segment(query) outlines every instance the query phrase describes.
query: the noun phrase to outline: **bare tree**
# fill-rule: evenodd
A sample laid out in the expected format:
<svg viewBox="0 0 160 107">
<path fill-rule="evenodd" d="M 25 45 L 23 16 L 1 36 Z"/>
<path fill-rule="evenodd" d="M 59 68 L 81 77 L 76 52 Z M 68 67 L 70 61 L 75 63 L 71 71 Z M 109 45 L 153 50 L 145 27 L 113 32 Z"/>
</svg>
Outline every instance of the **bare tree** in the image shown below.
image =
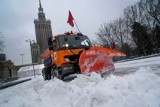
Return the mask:
<svg viewBox="0 0 160 107">
<path fill-rule="evenodd" d="M 160 26 L 160 0 L 141 0 L 140 2 L 144 12 L 146 12 L 150 17 L 154 18 L 154 19 Z"/>
<path fill-rule="evenodd" d="M 153 48 L 153 45 L 158 45 L 158 46 L 155 47 L 159 47 L 159 35 L 160 17 L 160 0 L 140 0 L 140 1 L 133 5 L 129 6 L 128 7 L 124 9 L 123 16 L 112 22 L 103 24 L 98 31 L 97 35 L 98 37 L 98 39 L 103 46 L 110 47 L 111 42 L 114 41 L 116 42 L 116 48 L 119 49 L 124 52 L 130 54 L 131 50 L 132 52 L 131 48 L 133 48 L 133 50 L 142 50 L 144 54 L 147 54 L 147 50 L 145 49 L 152 50 L 148 48 Z M 134 29 L 133 27 L 134 24 Z"/>
<path fill-rule="evenodd" d="M 100 28 L 98 33 L 96 33 L 98 37 L 98 38 L 101 42 L 100 46 L 101 44 L 102 46 L 110 48 L 110 46 L 112 39 L 110 24 L 106 24 L 106 23 L 100 26 L 102 27 Z"/>
<path fill-rule="evenodd" d="M 125 23 L 123 18 L 119 18 L 119 19 L 114 21 L 114 22 L 107 24 L 106 23 L 101 26 L 101 28 L 100 28 L 98 33 L 97 34 L 98 38 L 101 42 L 104 45 L 101 45 L 107 47 L 111 48 L 111 43 L 114 42 L 116 43 L 116 49 L 120 50 L 124 52 L 126 51 L 125 47 L 128 41 L 129 42 L 128 38 L 129 39 L 128 35 L 125 34 L 126 29 L 125 27 Z"/>
</svg>

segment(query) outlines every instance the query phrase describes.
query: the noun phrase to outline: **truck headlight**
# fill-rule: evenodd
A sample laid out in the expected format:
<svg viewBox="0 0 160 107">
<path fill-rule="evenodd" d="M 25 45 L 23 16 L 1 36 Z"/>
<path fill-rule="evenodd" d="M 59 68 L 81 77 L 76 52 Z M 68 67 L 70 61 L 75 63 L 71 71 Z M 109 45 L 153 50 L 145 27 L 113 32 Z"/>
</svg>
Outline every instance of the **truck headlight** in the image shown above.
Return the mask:
<svg viewBox="0 0 160 107">
<path fill-rule="evenodd" d="M 69 44 L 65 44 L 65 47 L 68 48 L 69 46 Z"/>
<path fill-rule="evenodd" d="M 67 62 L 70 62 L 70 59 L 69 58 L 65 58 L 63 59 Z"/>
</svg>

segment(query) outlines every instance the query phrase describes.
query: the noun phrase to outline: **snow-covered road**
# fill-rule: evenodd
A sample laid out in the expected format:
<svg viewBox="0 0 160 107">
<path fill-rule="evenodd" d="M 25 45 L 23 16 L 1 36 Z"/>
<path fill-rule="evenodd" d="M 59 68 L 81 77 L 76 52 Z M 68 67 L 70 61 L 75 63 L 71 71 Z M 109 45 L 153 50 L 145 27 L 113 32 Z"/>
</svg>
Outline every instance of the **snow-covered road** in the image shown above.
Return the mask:
<svg viewBox="0 0 160 107">
<path fill-rule="evenodd" d="M 91 76 L 77 75 L 77 78 L 69 82 L 64 82 L 57 79 L 53 79 L 49 81 L 43 81 L 41 76 L 32 77 L 34 78 L 30 81 L 26 82 L 0 91 L 0 107 L 160 107 L 160 76 L 157 74 L 160 74 L 160 57 L 154 57 L 150 58 L 132 61 L 127 62 L 115 63 L 116 71 L 117 75 L 112 75 L 104 79 L 98 74 L 93 73 Z M 125 74 L 127 73 L 128 75 L 119 76 L 119 74 Z"/>
<path fill-rule="evenodd" d="M 153 70 L 151 71 L 157 74 L 160 74 L 160 57 L 158 56 L 156 57 L 148 58 L 137 60 L 130 61 L 124 62 L 115 63 L 115 73 L 113 74 L 117 75 L 121 75 L 135 72 L 142 67 L 149 67 Z"/>
</svg>

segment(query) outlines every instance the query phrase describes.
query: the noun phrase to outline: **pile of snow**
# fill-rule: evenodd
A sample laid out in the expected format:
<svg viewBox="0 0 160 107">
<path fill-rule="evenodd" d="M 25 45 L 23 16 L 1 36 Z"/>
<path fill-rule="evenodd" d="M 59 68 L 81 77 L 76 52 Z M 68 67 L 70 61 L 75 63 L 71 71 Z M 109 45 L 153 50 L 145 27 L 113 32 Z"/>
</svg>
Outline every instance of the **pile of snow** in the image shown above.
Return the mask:
<svg viewBox="0 0 160 107">
<path fill-rule="evenodd" d="M 106 78 L 107 79 L 102 78 L 99 74 L 92 73 L 91 76 L 77 75 L 77 78 L 69 82 L 64 82 L 57 79 L 53 79 L 49 81 L 43 81 L 42 76 L 37 76 L 30 81 L 4 90 L 1 90 L 0 95 L 0 107 L 160 107 L 160 77 L 152 72 L 152 68 L 148 67 L 141 67 L 137 72 L 127 75 L 122 76 L 124 77 L 112 75 Z"/>
</svg>

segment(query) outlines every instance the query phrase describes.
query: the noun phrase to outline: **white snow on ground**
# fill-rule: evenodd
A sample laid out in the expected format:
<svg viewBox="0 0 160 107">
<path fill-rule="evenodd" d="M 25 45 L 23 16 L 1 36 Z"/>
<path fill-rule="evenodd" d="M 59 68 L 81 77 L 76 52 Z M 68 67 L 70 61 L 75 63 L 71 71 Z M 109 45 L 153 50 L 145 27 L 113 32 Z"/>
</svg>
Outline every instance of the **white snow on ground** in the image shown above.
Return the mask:
<svg viewBox="0 0 160 107">
<path fill-rule="evenodd" d="M 137 71 L 140 67 L 149 67 L 153 70 L 150 72 L 158 73 L 160 76 L 160 56 L 158 56 L 156 57 L 147 58 L 143 59 L 130 61 L 124 62 L 119 62 L 114 64 L 115 66 L 115 73 L 119 73 L 117 72 L 124 73 L 128 73 Z"/>
<path fill-rule="evenodd" d="M 145 59 L 126 62 L 120 63 L 115 63 L 116 69 L 120 69 L 129 67 L 133 67 L 137 68 L 136 72 L 126 75 L 121 76 L 111 75 L 104 79 L 98 74 L 92 73 L 91 76 L 79 75 L 73 80 L 69 82 L 64 82 L 57 79 L 53 79 L 49 81 L 43 81 L 42 76 L 37 76 L 32 78 L 32 80 L 0 91 L 0 107 L 160 107 L 160 76 L 151 71 L 155 70 L 160 72 L 159 64 L 160 67 L 160 60 L 159 62 L 160 57 L 149 58 Z M 153 69 L 153 66 L 157 66 L 157 67 Z M 124 70 L 125 73 L 125 69 Z"/>
</svg>

